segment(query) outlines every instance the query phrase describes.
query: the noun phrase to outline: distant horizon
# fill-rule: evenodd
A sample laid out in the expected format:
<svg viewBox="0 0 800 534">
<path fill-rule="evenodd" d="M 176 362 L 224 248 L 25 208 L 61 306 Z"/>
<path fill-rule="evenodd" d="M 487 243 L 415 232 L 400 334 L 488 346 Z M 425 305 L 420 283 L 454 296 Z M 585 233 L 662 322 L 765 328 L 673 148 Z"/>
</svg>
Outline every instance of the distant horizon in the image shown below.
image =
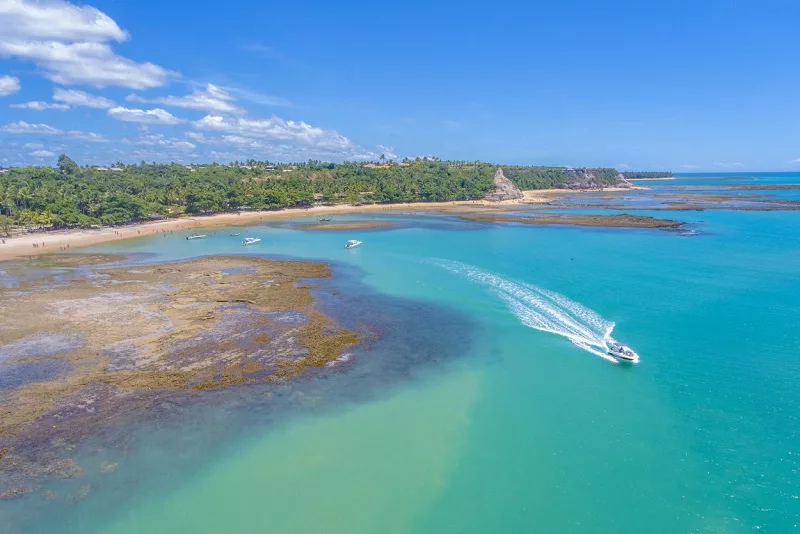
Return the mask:
<svg viewBox="0 0 800 534">
<path fill-rule="evenodd" d="M 667 4 L 632 4 L 621 0 L 499 5 L 479 10 L 418 3 L 386 4 L 369 10 L 353 4 L 266 4 L 248 1 L 232 3 L 211 12 L 186 10 L 178 4 L 142 0 L 133 4 L 109 0 L 88 0 L 88 5 L 71 0 L 0 0 L 0 166 L 51 165 L 62 151 L 89 165 L 112 161 L 229 161 L 246 159 L 356 161 L 438 154 L 445 159 L 477 159 L 511 164 L 700 172 L 734 172 L 754 167 L 769 172 L 800 170 L 800 147 L 797 143 L 800 111 L 793 89 L 800 77 L 795 66 L 800 47 L 795 37 L 800 3 L 771 0 L 736 4 L 679 0 Z M 534 20 L 537 39 L 528 38 Z M 408 13 L 425 13 L 411 21 Z"/>
<path fill-rule="evenodd" d="M 432 156 L 422 156 L 419 160 L 437 160 L 443 162 L 459 161 L 478 162 L 500 167 L 505 166 L 558 168 L 590 169 L 612 168 L 621 173 L 652 172 L 660 172 L 669 173 L 676 177 L 686 177 L 711 175 L 728 176 L 763 174 L 771 175 L 778 174 L 800 174 L 800 170 L 738 170 L 714 171 L 708 170 L 686 171 L 677 171 L 669 169 L 633 169 L 629 168 L 621 169 L 613 166 L 605 167 L 597 165 L 583 165 L 577 166 L 565 165 L 525 164 L 477 160 L 449 159 Z M 98 163 L 86 164 L 76 161 L 80 168 L 112 168 L 118 163 L 126 166 L 143 164 L 154 165 L 207 166 L 205 165 L 233 166 L 235 161 L 243 165 L 248 161 L 234 160 L 228 162 L 214 161 L 203 162 L 159 161 L 148 161 L 126 162 L 121 160 L 110 163 Z M 258 163 L 267 163 L 282 166 L 307 164 L 310 160 L 296 161 L 276 161 L 262 160 L 254 157 L 250 159 Z M 42 164 L 15 165 L 9 166 L 0 165 L 0 169 L 41 168 L 59 169 L 54 161 L 54 165 Z M 322 164 L 379 164 L 380 160 L 346 161 L 337 161 L 315 160 Z M 402 163 L 404 158 L 387 160 L 383 163 Z M 410 162 L 418 158 L 408 158 Z"/>
</svg>

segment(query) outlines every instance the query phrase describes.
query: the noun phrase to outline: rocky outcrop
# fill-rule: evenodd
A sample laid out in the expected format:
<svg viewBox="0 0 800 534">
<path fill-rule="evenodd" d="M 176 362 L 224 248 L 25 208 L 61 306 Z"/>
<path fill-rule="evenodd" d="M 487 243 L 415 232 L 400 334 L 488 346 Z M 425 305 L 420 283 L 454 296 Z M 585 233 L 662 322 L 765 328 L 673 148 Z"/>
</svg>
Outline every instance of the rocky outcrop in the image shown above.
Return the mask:
<svg viewBox="0 0 800 534">
<path fill-rule="evenodd" d="M 524 196 L 521 190 L 514 185 L 509 179 L 505 177 L 501 168 L 498 168 L 495 173 L 494 179 L 495 191 L 486 194 L 485 200 L 496 202 L 521 199 Z"/>
<path fill-rule="evenodd" d="M 603 189 L 610 186 L 617 187 L 631 187 L 631 184 L 619 172 L 616 176 L 616 183 L 610 183 L 608 180 L 604 181 L 591 169 L 566 169 L 567 179 L 567 183 L 563 185 L 567 189 L 572 189 L 584 191 L 591 190 Z"/>
<path fill-rule="evenodd" d="M 584 169 L 569 169 L 567 172 L 569 179 L 566 185 L 566 189 L 583 190 L 602 189 L 603 185 L 597 178 L 594 172 Z"/>
<path fill-rule="evenodd" d="M 633 188 L 633 184 L 629 181 L 625 177 L 621 172 L 617 176 L 617 187 L 629 188 Z"/>
</svg>

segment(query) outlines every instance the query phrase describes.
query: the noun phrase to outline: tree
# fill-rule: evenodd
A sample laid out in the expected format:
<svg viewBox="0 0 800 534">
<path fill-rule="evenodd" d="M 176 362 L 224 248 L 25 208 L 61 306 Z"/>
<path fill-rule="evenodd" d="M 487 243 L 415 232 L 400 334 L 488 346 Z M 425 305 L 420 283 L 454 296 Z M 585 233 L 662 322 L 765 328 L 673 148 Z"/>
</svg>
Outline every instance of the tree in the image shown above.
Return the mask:
<svg viewBox="0 0 800 534">
<path fill-rule="evenodd" d="M 79 170 L 78 165 L 70 158 L 63 152 L 58 158 L 58 167 L 61 173 L 69 175 L 75 175 Z"/>
<path fill-rule="evenodd" d="M 190 171 L 180 164 L 117 164 L 121 172 L 106 172 L 86 167 L 80 168 L 63 153 L 58 161 L 60 170 L 47 167 L 12 168 L 0 175 L 0 214 L 12 217 L 14 226 L 39 225 L 65 227 L 95 224 L 124 224 L 144 219 L 153 214 L 213 213 L 245 207 L 275 209 L 309 206 L 321 201 L 327 203 L 424 202 L 479 199 L 494 188 L 493 176 L 498 166 L 489 163 L 460 161 L 440 161 L 436 158 L 406 159 L 407 165 L 365 166 L 359 162 L 332 163 L 316 160 L 293 164 L 271 164 L 270 173 L 263 172 L 266 162 L 248 161 L 246 167 L 216 164 L 193 165 Z M 590 173 L 592 183 L 615 184 L 618 173 L 613 169 L 570 169 L 550 167 L 502 166 L 506 176 L 521 189 L 561 188 Z M 391 161 L 391 154 L 384 153 L 381 162 Z"/>
<path fill-rule="evenodd" d="M 187 213 L 213 213 L 221 211 L 223 207 L 223 197 L 216 191 L 209 189 L 199 189 L 188 193 L 186 198 L 187 202 L 186 209 Z"/>
<path fill-rule="evenodd" d="M 11 218 L 5 215 L 0 215 L 0 232 L 7 237 L 10 237 L 11 233 L 11 230 L 13 226 Z"/>
</svg>

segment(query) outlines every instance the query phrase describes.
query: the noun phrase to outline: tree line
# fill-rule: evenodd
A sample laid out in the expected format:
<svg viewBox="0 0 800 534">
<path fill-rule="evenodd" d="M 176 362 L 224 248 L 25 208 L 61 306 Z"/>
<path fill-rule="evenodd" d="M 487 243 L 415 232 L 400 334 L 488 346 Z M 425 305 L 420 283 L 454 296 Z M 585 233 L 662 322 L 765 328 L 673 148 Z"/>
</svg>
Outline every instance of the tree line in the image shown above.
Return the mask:
<svg viewBox="0 0 800 534">
<path fill-rule="evenodd" d="M 80 166 L 63 153 L 59 158 L 57 168 L 45 167 L 11 168 L 0 174 L 0 232 L 8 233 L 13 227 L 46 227 L 57 228 L 119 225 L 139 221 L 192 214 L 208 214 L 234 211 L 309 207 L 316 204 L 356 204 L 455 201 L 480 199 L 495 188 L 493 178 L 498 165 L 483 162 L 447 161 L 426 158 L 368 165 L 353 162 L 331 163 L 312 160 L 304 163 L 282 164 L 251 160 L 224 165 L 218 164 L 190 165 L 145 163 L 126 165 L 118 162 L 111 169 Z M 506 176 L 522 189 L 561 187 L 575 180 L 575 170 L 549 167 L 502 166 Z M 613 169 L 589 169 L 604 184 L 617 183 L 617 172 Z"/>
<path fill-rule="evenodd" d="M 640 171 L 629 171 L 627 172 L 623 172 L 621 173 L 625 179 L 647 179 L 668 178 L 672 178 L 673 176 L 672 172 L 666 171 L 652 171 L 648 172 Z"/>
</svg>

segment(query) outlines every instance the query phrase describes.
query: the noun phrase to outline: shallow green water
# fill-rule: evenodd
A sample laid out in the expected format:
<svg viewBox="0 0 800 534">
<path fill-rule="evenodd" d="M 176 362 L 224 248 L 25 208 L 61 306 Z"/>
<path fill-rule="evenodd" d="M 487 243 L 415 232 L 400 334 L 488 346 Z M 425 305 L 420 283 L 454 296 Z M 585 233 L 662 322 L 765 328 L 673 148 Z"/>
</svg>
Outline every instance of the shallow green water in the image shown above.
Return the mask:
<svg viewBox="0 0 800 534">
<path fill-rule="evenodd" d="M 258 421 L 225 438 L 225 454 L 198 454 L 195 467 L 179 479 L 158 487 L 144 483 L 104 513 L 72 513 L 71 525 L 82 532 L 465 532 L 750 532 L 792 532 L 800 527 L 800 388 L 800 215 L 796 212 L 718 212 L 670 214 L 694 222 L 705 234 L 691 238 L 655 231 L 503 226 L 475 229 L 446 218 L 423 217 L 426 226 L 374 232 L 299 232 L 281 228 L 251 227 L 245 234 L 264 238 L 261 245 L 244 249 L 224 229 L 202 241 L 186 241 L 179 235 L 139 239 L 97 249 L 155 253 L 158 260 L 222 253 L 275 254 L 332 261 L 335 269 L 357 268 L 372 291 L 456 311 L 472 322 L 469 342 L 446 364 L 425 368 L 367 398 L 332 404 L 322 411 L 302 412 L 270 423 Z M 631 345 L 643 358 L 636 367 L 615 364 L 590 351 L 612 322 L 612 336 Z M 160 440 L 149 463 L 168 462 L 172 442 Z M 104 495 L 99 492 L 77 507 L 101 509 Z M 345 252 L 341 244 L 352 237 L 365 241 L 361 248 Z M 213 424 L 211 409 L 197 421 Z M 587 351 L 569 340 L 581 339 Z"/>
</svg>

